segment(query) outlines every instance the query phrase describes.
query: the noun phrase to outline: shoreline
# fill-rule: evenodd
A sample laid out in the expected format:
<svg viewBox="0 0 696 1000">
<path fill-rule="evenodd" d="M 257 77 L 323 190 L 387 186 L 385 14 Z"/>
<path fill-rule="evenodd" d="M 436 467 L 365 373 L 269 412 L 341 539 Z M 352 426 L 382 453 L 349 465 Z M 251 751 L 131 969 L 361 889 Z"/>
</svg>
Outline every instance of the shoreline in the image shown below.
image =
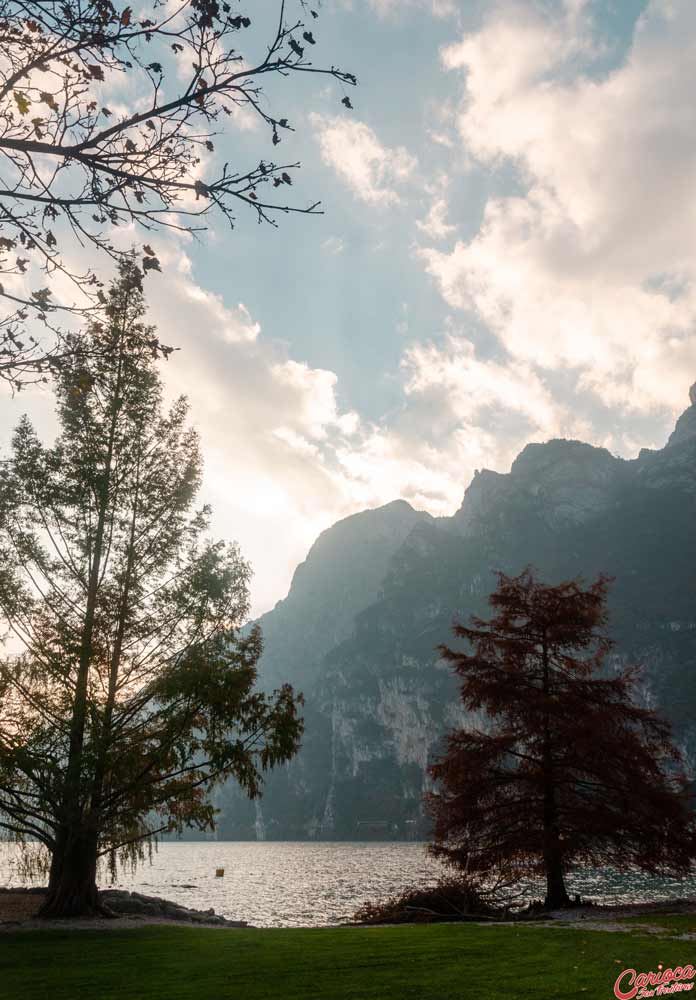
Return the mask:
<svg viewBox="0 0 696 1000">
<path fill-rule="evenodd" d="M 260 927 L 241 920 L 229 920 L 211 909 L 203 911 L 191 909 L 160 897 L 152 897 L 125 890 L 100 890 L 105 902 L 115 912 L 113 917 L 92 917 L 45 921 L 35 917 L 47 891 L 41 887 L 0 887 L 0 932 L 55 930 L 120 930 L 154 926 L 173 926 L 227 930 L 313 930 L 349 928 L 376 929 L 387 926 L 418 927 L 446 924 L 469 924 L 495 926 L 538 926 L 594 929 L 609 931 L 624 931 L 630 928 L 621 920 L 641 916 L 680 916 L 692 914 L 696 917 L 696 897 L 616 905 L 592 904 L 526 915 L 518 919 L 484 920 L 473 915 L 467 920 L 446 920 L 395 924 L 347 922 L 299 927 Z M 646 932 L 652 932 L 648 925 L 641 925 Z"/>
</svg>

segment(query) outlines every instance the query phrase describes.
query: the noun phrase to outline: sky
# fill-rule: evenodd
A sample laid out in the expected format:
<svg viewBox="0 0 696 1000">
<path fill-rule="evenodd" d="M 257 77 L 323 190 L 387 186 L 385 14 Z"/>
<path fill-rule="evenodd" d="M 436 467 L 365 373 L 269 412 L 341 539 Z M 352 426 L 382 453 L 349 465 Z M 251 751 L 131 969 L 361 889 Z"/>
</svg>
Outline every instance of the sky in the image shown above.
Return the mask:
<svg viewBox="0 0 696 1000">
<path fill-rule="evenodd" d="M 202 239 L 158 237 L 163 274 L 147 277 L 149 309 L 163 341 L 180 348 L 163 367 L 168 395 L 188 394 L 206 460 L 204 499 L 213 505 L 215 535 L 237 541 L 254 568 L 252 603 L 257 615 L 286 595 L 293 571 L 320 532 L 343 516 L 401 498 L 438 516 L 455 512 L 476 469 L 506 471 L 526 442 L 578 437 L 627 458 L 664 443 L 696 377 L 696 3 L 683 0 L 324 0 L 317 25 L 317 60 L 355 72 L 360 86 L 349 91 L 354 111 L 342 107 L 343 87 L 321 77 L 293 78 L 268 87 L 269 100 L 297 129 L 282 146 L 283 157 L 303 163 L 293 190 L 297 201 L 321 199 L 324 215 L 281 217 L 275 230 L 241 214 L 233 231 L 217 218 Z M 250 163 L 274 155 L 269 135 L 243 115 L 214 153 Z M 51 397 L 34 390 L 0 403 L 0 419 L 8 426 L 26 411 L 46 433 L 51 429 Z M 276 5 L 266 0 L 255 6 L 270 13 Z"/>
</svg>

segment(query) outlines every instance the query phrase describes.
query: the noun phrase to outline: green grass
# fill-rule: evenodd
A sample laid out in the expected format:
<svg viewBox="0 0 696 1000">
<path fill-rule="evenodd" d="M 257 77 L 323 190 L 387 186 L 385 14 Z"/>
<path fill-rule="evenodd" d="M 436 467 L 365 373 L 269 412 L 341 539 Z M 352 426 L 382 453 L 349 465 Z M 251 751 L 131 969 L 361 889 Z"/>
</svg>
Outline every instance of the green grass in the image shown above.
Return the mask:
<svg viewBox="0 0 696 1000">
<path fill-rule="evenodd" d="M 644 971 L 662 964 L 677 965 L 696 962 L 696 943 L 645 935 L 534 927 L 454 925 L 341 929 L 220 931 L 207 929 L 159 927 L 103 932 L 47 930 L 0 935 L 0 997 L 15 1000 L 258 1000 L 496 1000 L 613 999 L 613 981 L 625 966 Z"/>
</svg>

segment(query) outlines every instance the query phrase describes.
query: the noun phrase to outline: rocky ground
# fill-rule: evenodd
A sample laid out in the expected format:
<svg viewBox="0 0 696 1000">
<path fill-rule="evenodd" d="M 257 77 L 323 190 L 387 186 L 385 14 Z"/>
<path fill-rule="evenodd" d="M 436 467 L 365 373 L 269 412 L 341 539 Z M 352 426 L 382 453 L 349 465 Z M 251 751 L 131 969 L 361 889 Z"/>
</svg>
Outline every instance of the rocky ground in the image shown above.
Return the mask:
<svg viewBox="0 0 696 1000">
<path fill-rule="evenodd" d="M 45 888 L 16 889 L 0 889 L 0 932 L 51 927 L 62 929 L 120 929 L 152 924 L 184 924 L 223 928 L 252 927 L 247 922 L 228 920 L 211 909 L 203 911 L 191 909 L 165 899 L 122 890 L 102 890 L 100 898 L 115 915 L 109 918 L 87 918 L 46 922 L 35 918 L 45 895 Z M 626 923 L 626 918 L 641 916 L 656 916 L 694 915 L 694 930 L 682 936 L 696 938 L 696 898 L 655 903 L 632 904 L 621 906 L 582 906 L 548 912 L 542 912 L 531 918 L 534 922 L 547 926 L 565 927 L 572 926 L 589 930 L 624 931 L 636 928 Z M 657 922 L 655 926 L 641 922 L 641 930 L 648 933 L 662 933 L 664 929 Z"/>
<path fill-rule="evenodd" d="M 655 925 L 641 921 L 640 930 L 645 933 L 664 934 L 664 928 L 659 921 L 659 917 L 674 916 L 693 916 L 693 929 L 679 936 L 688 939 L 696 939 L 696 899 L 684 899 L 657 903 L 630 904 L 622 906 L 603 906 L 577 907 L 545 913 L 540 913 L 536 919 L 544 926 L 573 927 L 594 930 L 624 932 L 636 929 L 636 925 L 629 922 L 631 917 L 655 917 Z"/>
<path fill-rule="evenodd" d="M 100 899 L 115 915 L 109 918 L 93 918 L 46 922 L 35 918 L 45 896 L 45 889 L 0 889 L 0 930 L 16 930 L 19 924 L 24 929 L 52 926 L 88 929 L 97 927 L 101 929 L 130 927 L 144 924 L 163 923 L 185 923 L 210 927 L 235 928 L 250 926 L 244 921 L 231 921 L 216 913 L 213 909 L 202 911 L 191 909 L 162 898 L 146 896 L 139 893 L 113 889 L 100 891 Z"/>
</svg>

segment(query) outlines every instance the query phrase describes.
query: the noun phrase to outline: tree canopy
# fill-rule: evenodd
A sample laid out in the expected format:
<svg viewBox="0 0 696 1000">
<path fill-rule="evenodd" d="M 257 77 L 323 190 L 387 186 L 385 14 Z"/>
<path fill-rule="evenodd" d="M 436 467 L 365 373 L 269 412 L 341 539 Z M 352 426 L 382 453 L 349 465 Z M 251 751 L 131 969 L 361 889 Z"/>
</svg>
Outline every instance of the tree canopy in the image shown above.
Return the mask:
<svg viewBox="0 0 696 1000">
<path fill-rule="evenodd" d="M 499 574 L 499 584 L 489 601 L 495 614 L 488 620 L 474 618 L 470 626 L 456 625 L 453 633 L 468 644 L 470 652 L 439 647 L 461 680 L 461 701 L 471 716 L 468 724 L 447 736 L 445 753 L 430 769 L 437 788 L 428 800 L 435 824 L 431 853 L 476 879 L 495 879 L 511 885 L 524 876 L 544 875 L 547 907 L 567 905 L 566 875 L 575 865 L 612 866 L 620 870 L 637 867 L 651 873 L 687 873 L 696 852 L 696 830 L 687 779 L 667 722 L 640 702 L 640 670 L 611 662 L 612 644 L 606 632 L 607 578 L 601 577 L 588 588 L 578 581 L 546 586 L 528 570 L 515 578 Z"/>
<path fill-rule="evenodd" d="M 263 124 L 274 149 L 294 126 L 282 112 L 274 110 L 262 86 L 269 81 L 307 73 L 328 76 L 341 84 L 343 106 L 352 107 L 345 88 L 357 82 L 351 73 L 314 64 L 318 12 L 302 0 L 277 0 L 275 25 L 263 42 L 253 30 L 252 19 L 238 3 L 213 0 L 154 0 L 143 11 L 107 0 L 46 0 L 40 3 L 0 0 L 0 300 L 6 306 L 0 317 L 0 374 L 17 388 L 62 356 L 67 345 L 58 343 L 49 350 L 23 332 L 29 317 L 53 325 L 67 312 L 88 308 L 103 296 L 98 270 L 91 265 L 92 257 L 123 259 L 129 250 L 115 238 L 116 227 L 131 227 L 142 242 L 141 268 L 146 272 L 161 267 L 147 236 L 156 230 L 197 231 L 205 225 L 205 218 L 214 208 L 232 225 L 237 210 L 250 209 L 259 220 L 272 223 L 277 213 L 319 211 L 319 201 L 299 204 L 287 196 L 299 163 L 261 157 L 249 162 L 232 162 L 217 155 L 216 136 L 230 128 L 240 114 L 248 114 Z"/>
<path fill-rule="evenodd" d="M 239 633 L 248 613 L 249 567 L 235 546 L 209 538 L 210 509 L 194 507 L 203 472 L 198 440 L 187 424 L 187 404 L 183 397 L 164 409 L 152 329 L 145 324 L 140 270 L 127 261 L 111 290 L 100 322 L 94 321 L 88 333 L 98 349 L 68 359 L 57 376 L 59 434 L 54 444 L 44 445 L 26 417 L 18 425 L 0 485 L 0 616 L 7 631 L 0 660 L 0 827 L 21 842 L 39 841 L 51 857 L 47 916 L 91 913 L 99 908 L 95 882 L 98 858 L 136 857 L 162 833 L 193 825 L 209 830 L 215 821 L 210 791 L 225 778 L 234 777 L 251 797 L 259 794 L 264 770 L 294 755 L 302 729 L 297 698 L 288 685 L 269 697 L 253 690 L 262 641 L 258 629 Z"/>
</svg>

